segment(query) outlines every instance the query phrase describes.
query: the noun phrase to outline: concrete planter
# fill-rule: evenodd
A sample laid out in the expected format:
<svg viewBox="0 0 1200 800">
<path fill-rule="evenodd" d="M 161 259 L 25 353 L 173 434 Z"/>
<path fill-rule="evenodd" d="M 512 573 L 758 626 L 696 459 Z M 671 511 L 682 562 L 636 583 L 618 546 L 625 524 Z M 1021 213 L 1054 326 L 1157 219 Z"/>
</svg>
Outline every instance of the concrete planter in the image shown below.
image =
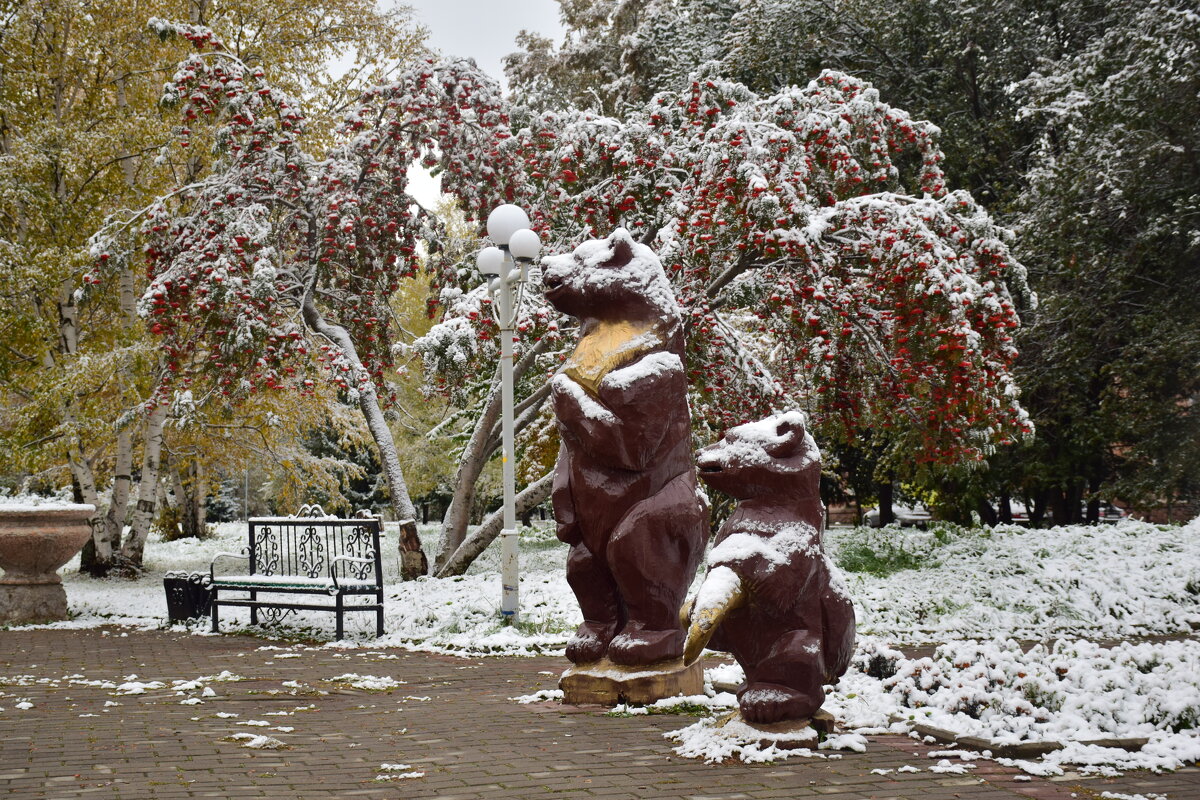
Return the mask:
<svg viewBox="0 0 1200 800">
<path fill-rule="evenodd" d="M 66 595 L 56 571 L 79 551 L 91 535 L 90 518 L 96 513 L 92 505 L 45 507 L 15 506 L 7 507 L 0 505 L 0 568 L 5 572 L 0 578 L 0 624 L 27 624 L 65 619 L 67 615 Z"/>
</svg>

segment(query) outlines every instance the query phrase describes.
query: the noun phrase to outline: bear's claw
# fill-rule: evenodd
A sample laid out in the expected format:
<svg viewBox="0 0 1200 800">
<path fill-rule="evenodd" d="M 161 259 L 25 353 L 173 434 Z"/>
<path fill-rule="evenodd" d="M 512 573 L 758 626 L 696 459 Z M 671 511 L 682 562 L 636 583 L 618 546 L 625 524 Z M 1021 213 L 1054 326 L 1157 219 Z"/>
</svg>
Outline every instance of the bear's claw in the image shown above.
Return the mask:
<svg viewBox="0 0 1200 800">
<path fill-rule="evenodd" d="M 629 625 L 611 641 L 608 650 L 609 659 L 617 664 L 629 666 L 642 666 L 665 660 L 676 659 L 682 657 L 684 640 L 683 632 L 679 629 L 665 630 L 647 630 L 634 625 Z"/>
<path fill-rule="evenodd" d="M 574 636 L 566 648 L 566 656 L 572 663 L 577 664 L 589 663 L 597 661 L 604 657 L 615 632 L 615 623 L 606 625 L 584 622 L 578 628 Z"/>
</svg>

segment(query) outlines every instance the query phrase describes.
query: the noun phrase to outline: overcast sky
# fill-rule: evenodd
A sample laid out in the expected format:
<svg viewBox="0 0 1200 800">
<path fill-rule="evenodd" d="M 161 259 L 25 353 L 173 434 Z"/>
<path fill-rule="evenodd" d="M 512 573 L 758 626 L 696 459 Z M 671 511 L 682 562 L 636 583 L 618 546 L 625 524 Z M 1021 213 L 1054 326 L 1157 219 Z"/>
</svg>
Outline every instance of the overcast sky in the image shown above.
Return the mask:
<svg viewBox="0 0 1200 800">
<path fill-rule="evenodd" d="M 474 58 L 479 66 L 492 77 L 503 81 L 501 57 L 516 50 L 515 36 L 523 29 L 539 33 L 558 41 L 562 33 L 556 0 L 402 0 L 413 8 L 417 19 L 430 30 L 429 43 L 444 54 Z"/>
</svg>

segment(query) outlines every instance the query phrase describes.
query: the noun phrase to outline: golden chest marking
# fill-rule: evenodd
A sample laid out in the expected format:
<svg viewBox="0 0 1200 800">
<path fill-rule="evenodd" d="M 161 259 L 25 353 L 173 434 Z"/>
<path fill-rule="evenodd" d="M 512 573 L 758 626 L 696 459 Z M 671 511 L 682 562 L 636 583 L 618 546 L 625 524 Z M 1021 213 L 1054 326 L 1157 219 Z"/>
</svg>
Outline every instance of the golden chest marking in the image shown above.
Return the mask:
<svg viewBox="0 0 1200 800">
<path fill-rule="evenodd" d="M 631 363 L 647 353 L 662 349 L 666 343 L 665 326 L 662 322 L 651 324 L 622 321 L 610 322 L 602 321 L 591 331 L 581 338 L 572 354 L 564 364 L 564 373 L 578 383 L 591 395 L 597 396 L 599 384 L 609 372 Z"/>
</svg>

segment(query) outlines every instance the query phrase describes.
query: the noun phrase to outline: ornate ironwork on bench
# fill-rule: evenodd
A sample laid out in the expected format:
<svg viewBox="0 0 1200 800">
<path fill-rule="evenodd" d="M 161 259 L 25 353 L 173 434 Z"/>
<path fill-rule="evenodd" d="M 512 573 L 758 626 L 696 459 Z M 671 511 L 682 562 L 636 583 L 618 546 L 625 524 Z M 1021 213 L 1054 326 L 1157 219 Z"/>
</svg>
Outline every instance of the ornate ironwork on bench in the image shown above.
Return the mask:
<svg viewBox="0 0 1200 800">
<path fill-rule="evenodd" d="M 252 624 L 259 624 L 260 615 L 268 622 L 277 622 L 286 614 L 298 610 L 325 610 L 336 612 L 336 638 L 344 636 L 343 616 L 345 612 L 375 611 L 376 617 L 376 636 L 383 636 L 383 593 L 379 519 L 366 516 L 353 519 L 330 518 L 318 505 L 306 505 L 293 517 L 251 518 L 248 523 L 248 546 L 240 553 L 218 553 L 210 565 L 212 596 L 211 612 L 213 632 L 218 632 L 218 616 L 220 607 L 249 607 Z M 284 594 L 329 596 L 333 603 L 295 602 L 275 597 Z M 236 560 L 246 565 L 246 570 L 237 573 L 217 574 L 217 563 Z M 346 602 L 347 596 L 370 600 L 374 602 Z"/>
</svg>

